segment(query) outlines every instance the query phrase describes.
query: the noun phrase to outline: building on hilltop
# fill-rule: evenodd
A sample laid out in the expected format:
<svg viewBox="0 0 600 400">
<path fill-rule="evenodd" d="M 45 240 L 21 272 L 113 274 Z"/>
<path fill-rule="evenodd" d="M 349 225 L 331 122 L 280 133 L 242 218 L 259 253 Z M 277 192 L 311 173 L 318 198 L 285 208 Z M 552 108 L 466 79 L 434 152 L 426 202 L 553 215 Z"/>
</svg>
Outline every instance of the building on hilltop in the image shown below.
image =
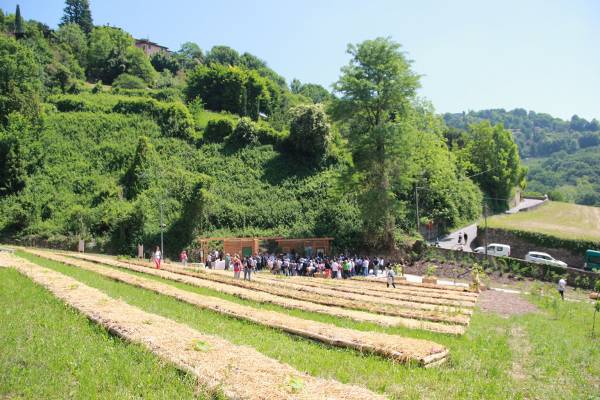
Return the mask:
<svg viewBox="0 0 600 400">
<path fill-rule="evenodd" d="M 169 52 L 168 48 L 160 45 L 147 39 L 135 39 L 135 46 L 143 50 L 146 55 L 150 57 L 151 56 L 162 51 Z"/>
</svg>

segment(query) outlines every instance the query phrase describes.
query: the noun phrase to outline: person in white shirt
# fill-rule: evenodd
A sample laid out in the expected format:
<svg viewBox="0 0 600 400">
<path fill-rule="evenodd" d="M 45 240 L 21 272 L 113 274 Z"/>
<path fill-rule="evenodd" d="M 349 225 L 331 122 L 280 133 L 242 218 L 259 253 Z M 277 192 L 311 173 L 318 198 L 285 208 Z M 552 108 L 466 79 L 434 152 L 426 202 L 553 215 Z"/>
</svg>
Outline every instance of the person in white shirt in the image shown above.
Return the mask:
<svg viewBox="0 0 600 400">
<path fill-rule="evenodd" d="M 156 246 L 156 250 L 155 250 L 153 258 L 154 258 L 155 267 L 156 269 L 160 269 L 161 266 L 162 254 L 159 246 Z"/>
<path fill-rule="evenodd" d="M 332 277 L 333 279 L 337 279 L 338 277 L 339 266 L 338 262 L 334 260 L 331 266 L 332 272 Z"/>
<path fill-rule="evenodd" d="M 369 272 L 369 259 L 367 258 L 365 258 L 363 262 L 363 274 L 365 277 L 368 276 Z"/>
<path fill-rule="evenodd" d="M 564 292 L 566 288 L 567 283 L 565 279 L 563 278 L 562 278 L 558 281 L 558 285 L 557 289 L 563 301 L 564 299 Z"/>
</svg>

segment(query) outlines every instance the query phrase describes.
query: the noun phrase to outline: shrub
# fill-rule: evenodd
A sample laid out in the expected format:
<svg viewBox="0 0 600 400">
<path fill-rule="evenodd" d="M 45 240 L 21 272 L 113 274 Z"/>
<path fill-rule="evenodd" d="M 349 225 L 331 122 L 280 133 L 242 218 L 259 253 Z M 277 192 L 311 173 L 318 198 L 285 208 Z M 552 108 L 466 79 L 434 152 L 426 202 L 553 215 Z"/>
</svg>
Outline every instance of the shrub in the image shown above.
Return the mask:
<svg viewBox="0 0 600 400">
<path fill-rule="evenodd" d="M 204 140 L 211 142 L 219 143 L 223 142 L 226 138 L 232 134 L 233 130 L 233 124 L 229 120 L 225 119 L 218 119 L 214 120 L 209 120 L 207 125 L 204 131 Z"/>
<path fill-rule="evenodd" d="M 147 86 L 143 79 L 136 76 L 125 73 L 123 73 L 116 78 L 113 82 L 113 87 L 127 89 L 145 89 Z"/>
<path fill-rule="evenodd" d="M 164 136 L 180 138 L 187 140 L 193 138 L 193 120 L 187 108 L 181 102 L 162 103 L 153 99 L 145 98 L 132 98 L 130 99 L 122 99 L 114 106 L 113 111 L 116 112 L 130 114 L 143 114 L 149 116 L 159 125 Z"/>
<path fill-rule="evenodd" d="M 321 105 L 301 105 L 290 109 L 291 120 L 289 140 L 295 150 L 304 157 L 320 163 L 326 158 L 331 140 L 330 127 L 326 119 L 326 115 Z"/>
<path fill-rule="evenodd" d="M 249 145 L 258 143 L 259 136 L 257 131 L 256 126 L 249 118 L 243 117 L 239 121 L 230 138 L 233 144 L 239 145 L 241 146 L 245 145 Z"/>
</svg>

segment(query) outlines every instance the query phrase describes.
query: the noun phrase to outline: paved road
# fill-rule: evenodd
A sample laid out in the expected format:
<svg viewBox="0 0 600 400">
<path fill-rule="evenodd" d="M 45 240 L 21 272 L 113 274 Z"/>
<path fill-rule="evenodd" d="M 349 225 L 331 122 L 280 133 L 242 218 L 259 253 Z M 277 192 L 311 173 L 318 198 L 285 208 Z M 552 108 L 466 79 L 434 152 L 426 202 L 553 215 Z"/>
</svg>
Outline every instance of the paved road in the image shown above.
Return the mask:
<svg viewBox="0 0 600 400">
<path fill-rule="evenodd" d="M 516 206 L 506 211 L 506 213 L 511 214 L 516 213 L 524 209 L 538 205 L 544 202 L 546 200 L 542 200 L 525 198 Z"/>
<path fill-rule="evenodd" d="M 477 235 L 477 224 L 473 224 L 451 233 L 440 239 L 439 243 L 439 247 L 446 249 L 457 250 L 461 249 L 466 252 L 472 252 L 470 245 Z M 466 246 L 464 240 L 464 233 L 468 234 L 467 235 L 467 241 Z M 461 237 L 460 242 L 458 241 L 460 235 Z"/>
</svg>

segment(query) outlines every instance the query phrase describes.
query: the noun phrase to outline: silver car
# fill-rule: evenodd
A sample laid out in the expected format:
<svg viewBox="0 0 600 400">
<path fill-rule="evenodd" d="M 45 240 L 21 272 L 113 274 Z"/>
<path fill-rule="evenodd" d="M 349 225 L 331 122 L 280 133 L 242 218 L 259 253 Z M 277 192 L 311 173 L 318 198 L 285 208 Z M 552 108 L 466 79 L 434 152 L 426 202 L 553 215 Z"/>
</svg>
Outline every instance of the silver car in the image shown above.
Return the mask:
<svg viewBox="0 0 600 400">
<path fill-rule="evenodd" d="M 525 260 L 533 263 L 542 264 L 560 267 L 567 267 L 567 265 L 564 261 L 557 260 L 548 254 L 543 252 L 537 252 L 534 251 L 526 253 Z"/>
</svg>

